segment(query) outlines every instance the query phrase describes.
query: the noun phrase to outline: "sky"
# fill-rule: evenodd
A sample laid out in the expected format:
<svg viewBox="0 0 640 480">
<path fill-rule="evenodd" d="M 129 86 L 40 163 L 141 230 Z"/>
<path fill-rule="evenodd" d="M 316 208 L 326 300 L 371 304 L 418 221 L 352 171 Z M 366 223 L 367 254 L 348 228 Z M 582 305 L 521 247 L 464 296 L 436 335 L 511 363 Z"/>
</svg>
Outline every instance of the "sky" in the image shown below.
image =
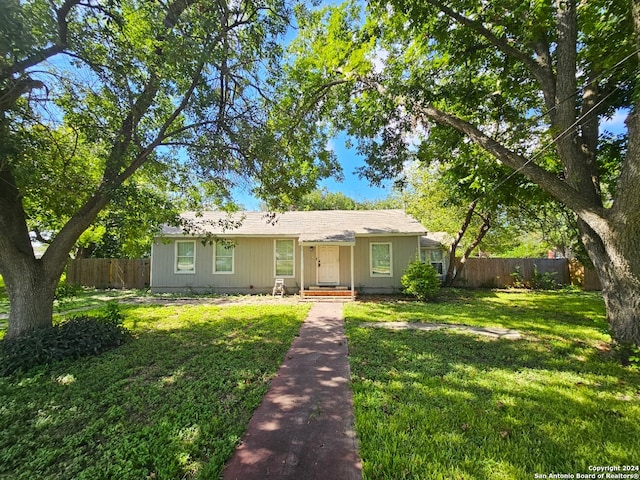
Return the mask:
<svg viewBox="0 0 640 480">
<path fill-rule="evenodd" d="M 334 151 L 343 171 L 344 180 L 340 181 L 333 178 L 329 178 L 324 180 L 319 183 L 318 188 L 325 188 L 330 192 L 340 192 L 357 201 L 372 200 L 386 198 L 391 192 L 392 182 L 389 182 L 381 187 L 371 186 L 367 179 L 361 179 L 356 172 L 356 169 L 365 165 L 364 157 L 358 154 L 354 147 L 350 148 L 346 147 L 347 137 L 345 133 L 330 140 L 326 147 Z M 244 207 L 245 210 L 254 211 L 260 211 L 261 201 L 257 199 L 247 192 L 242 190 L 235 191 L 235 200 Z"/>
<path fill-rule="evenodd" d="M 362 179 L 354 172 L 357 168 L 365 165 L 364 157 L 356 152 L 355 147 L 347 148 L 346 144 L 347 138 L 346 133 L 331 139 L 328 147 L 335 152 L 343 171 L 344 180 L 340 182 L 331 178 L 321 181 L 317 187 L 321 188 L 325 187 L 330 192 L 340 192 L 357 201 L 372 200 L 385 198 L 391 193 L 392 181 L 381 187 L 371 186 L 366 179 Z M 601 132 L 607 131 L 616 134 L 626 132 L 625 120 L 627 115 L 627 111 L 619 110 L 609 119 L 602 119 L 600 128 Z M 261 201 L 252 196 L 247 191 L 237 191 L 235 199 L 247 210 L 256 211 L 260 210 Z"/>
</svg>

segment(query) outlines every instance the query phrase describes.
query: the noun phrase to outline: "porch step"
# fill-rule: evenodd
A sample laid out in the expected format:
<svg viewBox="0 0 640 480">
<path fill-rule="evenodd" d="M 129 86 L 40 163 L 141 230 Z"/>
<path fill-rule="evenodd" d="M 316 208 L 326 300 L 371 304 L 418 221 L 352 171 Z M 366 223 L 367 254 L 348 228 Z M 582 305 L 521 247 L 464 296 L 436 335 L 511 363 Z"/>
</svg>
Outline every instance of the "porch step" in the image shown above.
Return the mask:
<svg viewBox="0 0 640 480">
<path fill-rule="evenodd" d="M 301 297 L 299 301 L 302 302 L 350 302 L 352 301 L 350 296 L 304 296 L 306 297 Z"/>
<path fill-rule="evenodd" d="M 328 301 L 351 301 L 351 290 L 323 289 L 322 290 L 316 289 L 312 290 L 305 290 L 302 300 L 317 301 L 327 300 Z M 357 291 L 356 294 L 357 297 Z"/>
</svg>

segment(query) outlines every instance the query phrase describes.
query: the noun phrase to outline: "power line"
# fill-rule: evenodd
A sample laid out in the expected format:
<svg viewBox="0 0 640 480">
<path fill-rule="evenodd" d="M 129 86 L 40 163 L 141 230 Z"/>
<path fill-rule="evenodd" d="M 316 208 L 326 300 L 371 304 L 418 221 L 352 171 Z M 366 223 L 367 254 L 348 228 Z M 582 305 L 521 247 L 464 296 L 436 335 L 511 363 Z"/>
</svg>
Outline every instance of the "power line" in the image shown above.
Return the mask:
<svg viewBox="0 0 640 480">
<path fill-rule="evenodd" d="M 545 145 L 521 166 L 516 169 L 488 191 L 483 193 L 477 197 L 474 202 L 494 191 L 524 169 L 528 165 L 536 159 L 545 151 L 567 135 L 579 124 L 599 107 L 621 87 L 617 84 L 613 89 L 591 108 L 583 114 L 571 125 Z M 578 94 L 581 91 L 579 90 L 535 119 L 539 119 L 546 115 L 563 103 Z M 607 71 L 612 71 L 617 68 L 625 61 L 640 52 L 639 48 L 612 67 Z M 584 86 L 591 84 L 608 72 L 601 74 L 593 80 Z M 636 74 L 631 74 L 625 81 L 629 80 Z"/>
</svg>

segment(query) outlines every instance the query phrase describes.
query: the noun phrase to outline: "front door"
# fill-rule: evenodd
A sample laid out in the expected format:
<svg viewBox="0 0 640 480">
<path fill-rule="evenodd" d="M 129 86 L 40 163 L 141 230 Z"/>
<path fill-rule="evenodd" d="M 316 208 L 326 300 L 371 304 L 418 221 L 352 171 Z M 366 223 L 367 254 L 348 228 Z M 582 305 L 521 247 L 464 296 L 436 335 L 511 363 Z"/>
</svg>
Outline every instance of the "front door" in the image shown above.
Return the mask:
<svg viewBox="0 0 640 480">
<path fill-rule="evenodd" d="M 340 280 L 339 273 L 340 268 L 339 259 L 339 246 L 317 246 L 317 283 L 320 285 L 338 285 Z"/>
</svg>

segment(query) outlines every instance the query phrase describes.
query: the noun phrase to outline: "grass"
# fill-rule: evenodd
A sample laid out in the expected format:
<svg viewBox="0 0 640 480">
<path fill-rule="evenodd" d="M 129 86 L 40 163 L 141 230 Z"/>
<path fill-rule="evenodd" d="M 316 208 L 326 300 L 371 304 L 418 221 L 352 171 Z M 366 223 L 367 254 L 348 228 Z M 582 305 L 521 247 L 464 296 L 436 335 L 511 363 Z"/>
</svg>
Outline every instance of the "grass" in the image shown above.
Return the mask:
<svg viewBox="0 0 640 480">
<path fill-rule="evenodd" d="M 498 292 L 449 292 L 445 301 L 426 304 L 404 301 L 345 305 L 357 429 L 360 445 L 365 479 L 509 479 L 532 478 L 536 475 L 589 473 L 589 466 L 616 465 L 637 465 L 640 458 L 640 373 L 617 364 L 608 351 L 603 299 L 597 294 L 577 292 L 520 293 Z M 395 331 L 360 327 L 360 322 L 397 320 L 491 326 L 517 329 L 525 335 L 521 341 L 493 340 L 455 330 L 423 331 Z"/>
<path fill-rule="evenodd" d="M 126 325 L 134 331 L 135 340 L 102 356 L 60 363 L 32 370 L 20 376 L 0 378 L 0 478 L 23 479 L 161 479 L 218 478 L 225 462 L 241 437 L 254 410 L 258 405 L 308 310 L 308 305 L 219 306 L 125 306 Z"/>
<path fill-rule="evenodd" d="M 66 295 L 54 301 L 54 312 L 60 313 L 72 310 L 80 310 L 102 306 L 106 301 L 129 299 L 131 298 L 145 296 L 146 294 L 144 290 L 99 290 L 94 288 L 82 287 L 76 287 Z M 1 276 L 0 278 L 0 315 L 7 315 L 9 312 L 9 301 Z"/>
</svg>

